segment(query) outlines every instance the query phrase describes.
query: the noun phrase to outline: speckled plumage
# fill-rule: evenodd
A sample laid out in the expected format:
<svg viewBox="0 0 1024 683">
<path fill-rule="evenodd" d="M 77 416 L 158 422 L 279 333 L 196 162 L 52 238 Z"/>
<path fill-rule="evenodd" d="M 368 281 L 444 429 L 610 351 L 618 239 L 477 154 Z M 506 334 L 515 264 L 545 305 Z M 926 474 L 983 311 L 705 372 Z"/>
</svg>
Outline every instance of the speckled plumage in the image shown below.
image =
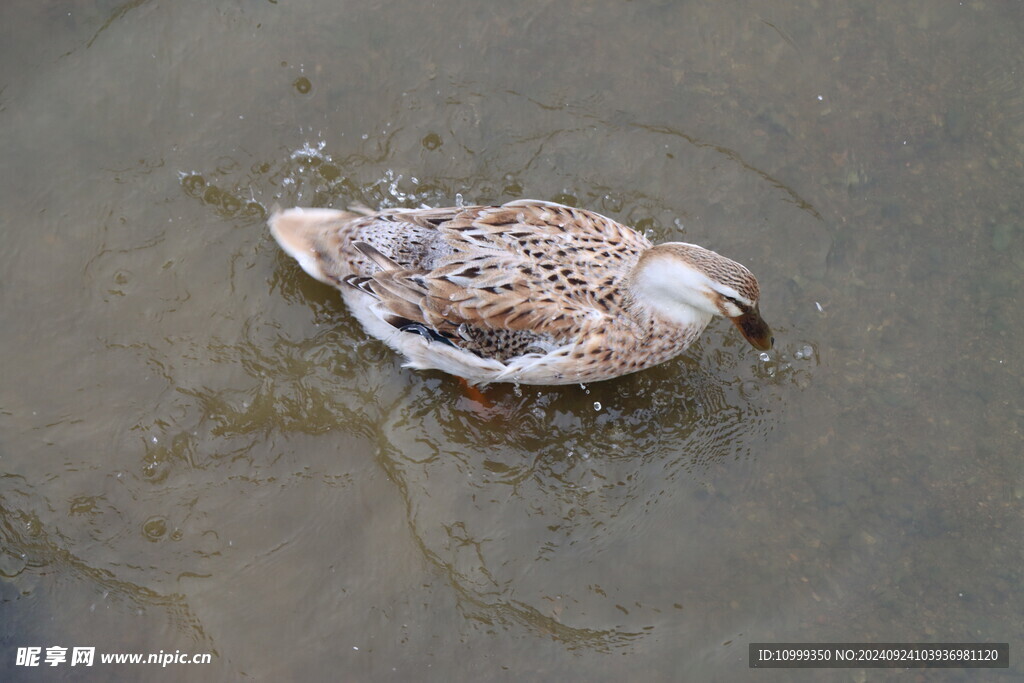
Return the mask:
<svg viewBox="0 0 1024 683">
<path fill-rule="evenodd" d="M 758 281 L 741 265 L 694 245 L 671 243 L 655 246 L 641 234 L 599 214 L 548 202 L 523 200 L 496 207 L 481 206 L 354 213 L 320 209 L 295 209 L 274 213 L 269 222 L 275 238 L 312 276 L 340 288 L 348 304 L 367 330 L 407 356 L 410 367 L 443 369 L 475 383 L 513 381 L 528 384 L 561 384 L 602 380 L 650 367 L 676 356 L 698 337 L 714 312 L 730 316 L 754 346 L 766 347 L 769 331 L 757 312 Z M 672 290 L 696 286 L 709 303 L 678 303 Z M 656 276 L 665 271 L 692 283 L 668 282 L 664 289 Z"/>
</svg>

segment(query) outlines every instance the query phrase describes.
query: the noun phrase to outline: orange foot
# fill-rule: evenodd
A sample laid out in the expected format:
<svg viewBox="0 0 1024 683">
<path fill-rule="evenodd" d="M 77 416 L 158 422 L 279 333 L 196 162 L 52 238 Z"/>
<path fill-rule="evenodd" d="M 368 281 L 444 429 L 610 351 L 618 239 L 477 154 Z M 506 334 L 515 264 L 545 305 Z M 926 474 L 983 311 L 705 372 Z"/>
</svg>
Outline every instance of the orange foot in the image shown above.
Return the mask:
<svg viewBox="0 0 1024 683">
<path fill-rule="evenodd" d="M 465 378 L 457 377 L 463 389 L 463 397 L 466 406 L 470 412 L 483 421 L 500 422 L 513 420 L 516 412 L 515 406 L 510 404 L 506 401 L 496 403 L 492 400 L 479 388 L 470 384 Z"/>
<path fill-rule="evenodd" d="M 470 384 L 465 378 L 459 377 L 459 381 L 467 398 L 484 408 L 488 409 L 493 408 L 493 404 L 478 387 Z"/>
</svg>

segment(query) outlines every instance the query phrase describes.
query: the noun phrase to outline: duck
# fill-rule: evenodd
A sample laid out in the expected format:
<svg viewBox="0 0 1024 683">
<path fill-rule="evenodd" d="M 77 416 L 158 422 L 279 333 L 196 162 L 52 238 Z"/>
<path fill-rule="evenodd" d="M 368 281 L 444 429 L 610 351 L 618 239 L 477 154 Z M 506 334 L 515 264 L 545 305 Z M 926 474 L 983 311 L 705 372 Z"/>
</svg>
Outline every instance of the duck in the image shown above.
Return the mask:
<svg viewBox="0 0 1024 683">
<path fill-rule="evenodd" d="M 461 206 L 442 208 L 393 208 L 377 211 L 361 206 L 344 209 L 275 207 L 268 220 L 270 232 L 283 250 L 311 277 L 339 289 L 346 304 L 365 330 L 405 357 L 407 368 L 440 370 L 459 377 L 472 386 L 503 382 L 531 385 L 559 385 L 602 381 L 643 370 L 680 355 L 696 340 L 715 316 L 727 317 L 755 350 L 768 351 L 775 342 L 759 311 L 760 288 L 756 277 L 744 266 L 702 246 L 681 242 L 654 243 L 637 231 L 599 213 L 547 201 L 522 199 L 495 206 Z"/>
</svg>

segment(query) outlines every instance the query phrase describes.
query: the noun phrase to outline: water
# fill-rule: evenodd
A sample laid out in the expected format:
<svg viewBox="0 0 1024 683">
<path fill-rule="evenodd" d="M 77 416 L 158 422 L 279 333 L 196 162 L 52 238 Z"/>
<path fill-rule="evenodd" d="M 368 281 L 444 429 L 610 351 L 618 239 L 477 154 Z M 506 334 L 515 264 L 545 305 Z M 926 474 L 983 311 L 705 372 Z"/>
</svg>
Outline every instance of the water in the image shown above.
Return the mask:
<svg viewBox="0 0 1024 683">
<path fill-rule="evenodd" d="M 209 665 L 168 665 L 174 678 L 390 679 L 734 680 L 744 677 L 750 641 L 998 641 L 1021 647 L 1021 291 L 1024 272 L 1022 14 L 1016 3 L 698 3 L 398 4 L 150 2 L 8 2 L 0 12 L 0 143 L 5 151 L 0 347 L 0 678 L 36 681 L 40 672 L 15 665 L 17 647 L 94 645 L 98 652 L 211 652 Z M 404 207 L 455 203 L 532 197 L 593 208 L 635 226 L 653 239 L 701 243 L 747 265 L 759 278 L 777 346 L 764 361 L 723 321 L 715 322 L 685 357 L 637 375 L 578 388 L 491 387 L 483 408 L 446 375 L 412 371 L 360 329 L 334 291 L 311 280 L 277 249 L 263 222 L 272 205 Z M 97 663 L 90 676 L 135 681 L 137 667 Z M 60 679 L 78 673 L 65 665 L 46 672 Z M 953 670 L 928 679 L 970 678 Z"/>
</svg>

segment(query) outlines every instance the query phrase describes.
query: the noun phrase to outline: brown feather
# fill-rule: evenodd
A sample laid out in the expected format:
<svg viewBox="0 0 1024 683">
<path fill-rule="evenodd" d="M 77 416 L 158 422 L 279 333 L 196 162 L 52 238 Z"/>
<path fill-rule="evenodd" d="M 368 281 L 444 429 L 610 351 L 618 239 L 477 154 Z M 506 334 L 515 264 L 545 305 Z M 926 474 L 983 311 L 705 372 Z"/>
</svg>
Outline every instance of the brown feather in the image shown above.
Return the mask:
<svg viewBox="0 0 1024 683">
<path fill-rule="evenodd" d="M 353 220 L 348 231 L 350 248 L 365 259 L 351 259 L 351 266 L 376 282 L 373 290 L 384 307 L 403 318 L 433 327 L 483 329 L 528 332 L 542 339 L 570 341 L 591 335 L 608 325 L 612 317 L 624 314 L 621 285 L 629 270 L 651 243 L 637 233 L 593 212 L 544 203 L 523 201 L 496 207 L 473 207 L 406 211 L 392 210 Z M 420 243 L 396 250 L 395 240 L 381 237 L 396 234 L 385 223 L 412 225 Z M 578 246 L 580 240 L 602 245 L 607 254 L 600 261 Z M 501 348 L 473 348 L 473 352 L 490 357 L 504 355 Z M 579 285 L 599 281 L 602 292 Z M 538 300 L 537 291 L 549 293 Z"/>
</svg>

